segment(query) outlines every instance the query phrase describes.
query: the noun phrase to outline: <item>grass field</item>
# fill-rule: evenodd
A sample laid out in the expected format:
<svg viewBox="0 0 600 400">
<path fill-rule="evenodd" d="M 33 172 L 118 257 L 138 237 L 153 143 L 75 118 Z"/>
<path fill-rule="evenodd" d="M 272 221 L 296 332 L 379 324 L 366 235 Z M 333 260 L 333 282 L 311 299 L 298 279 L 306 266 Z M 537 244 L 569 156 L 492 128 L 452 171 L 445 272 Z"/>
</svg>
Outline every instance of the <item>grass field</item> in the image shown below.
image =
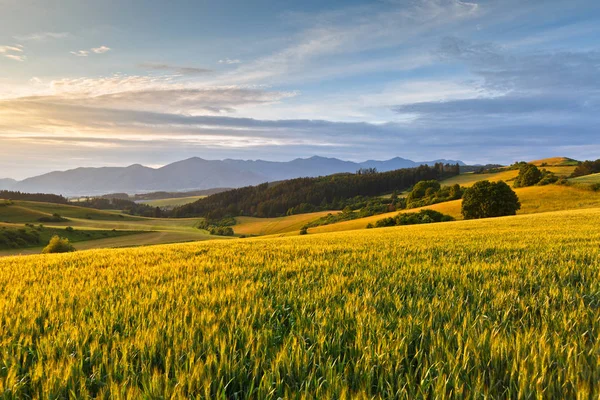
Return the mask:
<svg viewBox="0 0 600 400">
<path fill-rule="evenodd" d="M 219 241 L 119 250 L 95 250 L 63 255 L 0 258 L 0 341 L 2 345 L 0 392 L 14 398 L 326 398 L 595 398 L 600 394 L 600 341 L 600 208 L 482 220 L 399 227 L 288 238 Z"/>
<path fill-rule="evenodd" d="M 570 181 L 579 184 L 591 185 L 592 184 L 600 184 L 600 173 L 595 173 L 597 174 L 593 174 L 574 178 L 570 179 Z"/>
<path fill-rule="evenodd" d="M 557 185 L 549 185 L 513 189 L 518 196 L 521 203 L 521 209 L 517 214 L 527 214 L 576 209 L 595 208 L 600 207 L 600 193 L 576 187 Z M 390 213 L 382 214 L 360 219 L 342 222 L 330 225 L 321 226 L 309 229 L 308 233 L 317 233 L 334 232 L 359 229 L 365 229 L 369 223 L 375 224 L 380 219 L 397 215 L 398 211 Z M 457 219 L 462 219 L 461 208 L 461 200 L 455 200 L 415 209 L 401 211 L 404 212 L 414 212 L 423 209 L 432 209 L 452 216 Z"/>
<path fill-rule="evenodd" d="M 552 166 L 578 166 L 579 161 L 570 158 L 564 157 L 553 157 L 549 158 L 532 161 L 529 163 L 539 166 L 545 165 Z"/>
<path fill-rule="evenodd" d="M 139 201 L 139 203 L 146 204 L 155 207 L 167 208 L 171 208 L 187 204 L 192 203 L 198 200 L 207 197 L 205 196 L 189 196 L 191 197 L 172 198 L 152 200 L 147 200 Z"/>
<path fill-rule="evenodd" d="M 279 234 L 289 232 L 298 231 L 309 222 L 316 220 L 330 213 L 335 213 L 340 211 L 326 211 L 295 215 L 277 218 L 268 218 L 236 217 L 237 224 L 232 227 L 237 235 L 266 235 Z"/>
</svg>

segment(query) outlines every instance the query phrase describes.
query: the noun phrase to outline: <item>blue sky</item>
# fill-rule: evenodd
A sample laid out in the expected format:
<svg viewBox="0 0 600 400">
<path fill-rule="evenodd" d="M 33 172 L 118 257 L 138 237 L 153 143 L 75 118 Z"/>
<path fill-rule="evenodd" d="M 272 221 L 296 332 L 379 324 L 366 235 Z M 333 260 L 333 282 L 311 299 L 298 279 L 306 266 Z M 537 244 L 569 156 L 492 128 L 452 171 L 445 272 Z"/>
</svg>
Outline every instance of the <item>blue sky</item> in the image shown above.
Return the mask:
<svg viewBox="0 0 600 400">
<path fill-rule="evenodd" d="M 416 160 L 443 158 L 460 159 L 470 163 L 502 163 L 560 155 L 583 159 L 600 158 L 600 3 L 592 0 L 554 0 L 538 1 L 492 0 L 282 1 L 176 1 L 0 0 L 0 161 L 1 175 L 19 179 L 48 171 L 83 166 L 112 166 L 139 163 L 155 167 L 188 157 L 284 160 L 319 155 L 358 161 L 399 156 Z"/>
</svg>

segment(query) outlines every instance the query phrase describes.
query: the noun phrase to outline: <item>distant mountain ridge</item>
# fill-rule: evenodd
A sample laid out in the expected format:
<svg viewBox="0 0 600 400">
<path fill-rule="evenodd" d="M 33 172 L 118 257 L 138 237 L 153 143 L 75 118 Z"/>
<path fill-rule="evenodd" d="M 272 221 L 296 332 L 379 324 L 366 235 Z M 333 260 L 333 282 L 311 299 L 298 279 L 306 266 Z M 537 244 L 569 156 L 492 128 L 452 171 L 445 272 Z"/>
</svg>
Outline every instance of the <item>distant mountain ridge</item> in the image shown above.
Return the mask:
<svg viewBox="0 0 600 400">
<path fill-rule="evenodd" d="M 352 173 L 362 168 L 375 168 L 379 171 L 384 172 L 404 168 L 412 168 L 421 165 L 432 165 L 438 162 L 465 165 L 462 161 L 452 160 L 439 160 L 418 162 L 398 157 L 384 161 L 369 160 L 361 163 L 315 156 L 308 158 L 298 158 L 288 162 L 279 162 L 259 160 L 207 160 L 195 157 L 169 164 L 159 168 L 151 168 L 136 164 L 124 167 L 77 168 L 65 171 L 56 171 L 18 181 L 10 179 L 0 179 L 0 189 L 61 194 L 67 196 L 92 195 L 120 192 L 124 192 L 132 194 L 156 191 L 185 191 L 227 187 L 234 188 L 300 177 L 312 177 L 351 172 Z"/>
</svg>

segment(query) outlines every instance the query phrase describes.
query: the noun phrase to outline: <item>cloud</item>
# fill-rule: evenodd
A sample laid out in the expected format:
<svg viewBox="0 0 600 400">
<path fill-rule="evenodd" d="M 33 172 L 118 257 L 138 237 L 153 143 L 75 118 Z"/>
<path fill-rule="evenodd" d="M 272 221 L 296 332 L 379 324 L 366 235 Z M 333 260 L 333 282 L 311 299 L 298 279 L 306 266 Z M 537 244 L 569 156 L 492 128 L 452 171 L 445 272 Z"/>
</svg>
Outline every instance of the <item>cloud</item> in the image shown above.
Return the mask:
<svg viewBox="0 0 600 400">
<path fill-rule="evenodd" d="M 13 37 L 20 41 L 45 41 L 51 39 L 62 39 L 70 37 L 70 33 L 66 32 L 38 32 L 25 35 L 18 35 Z"/>
<path fill-rule="evenodd" d="M 105 52 L 111 51 L 111 48 L 104 46 L 100 46 L 102 47 L 92 48 L 89 50 L 85 50 L 71 51 L 70 54 L 81 57 L 88 57 L 91 53 L 100 54 L 107 53 Z"/>
<path fill-rule="evenodd" d="M 23 50 L 22 46 L 18 45 L 14 46 L 0 46 L 0 53 L 5 54 L 5 53 L 16 52 L 23 52 Z"/>
<path fill-rule="evenodd" d="M 21 55 L 5 54 L 4 56 L 7 58 L 17 61 L 22 62 L 26 60 L 26 56 Z"/>
<path fill-rule="evenodd" d="M 227 58 L 217 61 L 221 64 L 239 64 L 242 62 L 238 59 L 234 59 Z"/>
<path fill-rule="evenodd" d="M 95 53 L 98 54 L 102 54 L 107 52 L 111 50 L 112 49 L 106 46 L 101 46 L 99 47 L 90 49 Z"/>
<path fill-rule="evenodd" d="M 194 67 L 185 67 L 166 64 L 156 63 L 144 63 L 139 65 L 140 67 L 152 70 L 163 71 L 171 71 L 181 75 L 198 75 L 207 74 L 213 72 L 213 70 L 204 68 Z"/>
<path fill-rule="evenodd" d="M 289 41 L 289 45 L 283 49 L 244 65 L 230 72 L 225 78 L 237 83 L 250 82 L 289 83 L 291 79 L 303 79 L 304 74 L 316 75 L 324 68 L 328 68 L 333 57 L 348 57 L 345 61 L 346 66 L 353 61 L 351 57 L 383 49 L 407 50 L 406 48 L 417 49 L 420 45 L 440 36 L 443 32 L 456 27 L 461 23 L 479 15 L 479 5 L 455 0 L 416 0 L 410 2 L 407 7 L 407 2 L 390 2 L 344 9 L 340 11 L 317 14 L 308 14 L 294 18 L 300 23 L 308 26 Z M 339 74 L 344 74 L 344 65 L 340 65 L 337 70 Z"/>
<path fill-rule="evenodd" d="M 188 115 L 232 113 L 241 108 L 275 103 L 298 95 L 293 91 L 271 91 L 260 87 L 244 86 L 206 86 L 180 79 L 175 76 L 139 76 L 116 75 L 102 78 L 87 78 L 54 80 L 44 85 L 38 80 L 35 94 L 28 96 L 27 99 L 50 104 L 73 105 L 84 105 L 92 107 L 147 111 L 161 111 Z"/>
<path fill-rule="evenodd" d="M 597 126 L 600 121 L 600 82 L 597 78 L 600 74 L 600 52 L 592 50 L 562 51 L 513 52 L 493 43 L 474 43 L 455 38 L 444 38 L 437 52 L 443 62 L 464 64 L 476 78 L 472 84 L 478 93 L 470 98 L 420 102 L 401 105 L 391 108 L 399 114 L 416 116 L 416 124 L 432 128 L 441 127 L 456 128 L 466 126 L 470 129 L 481 129 L 490 137 L 492 130 L 510 129 L 528 137 L 531 127 L 562 127 L 563 132 L 575 132 L 587 126 Z M 572 140 L 573 134 L 568 136 Z"/>
</svg>

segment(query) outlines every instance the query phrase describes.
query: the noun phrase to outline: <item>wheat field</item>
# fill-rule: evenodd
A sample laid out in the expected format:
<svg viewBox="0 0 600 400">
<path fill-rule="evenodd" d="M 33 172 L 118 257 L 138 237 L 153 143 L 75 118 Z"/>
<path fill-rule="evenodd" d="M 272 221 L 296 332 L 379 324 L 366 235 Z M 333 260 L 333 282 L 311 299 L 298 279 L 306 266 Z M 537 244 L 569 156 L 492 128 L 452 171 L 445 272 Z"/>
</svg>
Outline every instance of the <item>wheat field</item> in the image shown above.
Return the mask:
<svg viewBox="0 0 600 400">
<path fill-rule="evenodd" d="M 0 390 L 6 398 L 391 398 L 509 397 L 514 398 L 598 398 L 600 375 L 600 229 L 600 208 L 490 219 L 283 238 L 219 241 L 119 250 L 91 250 L 71 254 L 5 258 L 0 260 Z"/>
</svg>

